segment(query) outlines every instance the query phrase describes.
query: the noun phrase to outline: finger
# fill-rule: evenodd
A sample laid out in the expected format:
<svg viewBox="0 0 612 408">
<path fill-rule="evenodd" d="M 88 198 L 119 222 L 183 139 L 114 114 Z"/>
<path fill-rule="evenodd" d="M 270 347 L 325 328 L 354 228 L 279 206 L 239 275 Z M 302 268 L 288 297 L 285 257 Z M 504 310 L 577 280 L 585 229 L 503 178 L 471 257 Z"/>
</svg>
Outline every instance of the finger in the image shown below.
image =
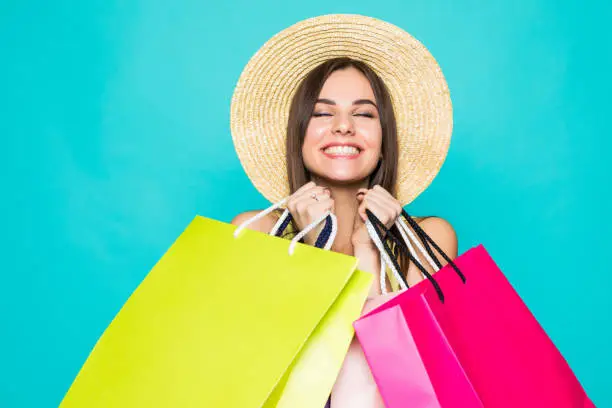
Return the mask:
<svg viewBox="0 0 612 408">
<path fill-rule="evenodd" d="M 326 199 L 316 203 L 309 206 L 309 210 L 312 209 L 313 216 L 314 215 L 322 215 L 324 212 L 333 211 L 334 207 L 334 201 L 331 199 Z"/>
<path fill-rule="evenodd" d="M 306 195 L 299 197 L 297 202 L 294 204 L 298 214 L 306 212 L 311 213 L 311 208 L 319 208 L 318 204 L 324 204 L 323 208 L 331 202 L 333 206 L 333 200 L 329 195 L 322 191 L 321 194 L 317 196 L 317 200 L 313 199 L 312 196 Z"/>
<path fill-rule="evenodd" d="M 312 199 L 312 194 L 320 195 L 325 191 L 329 191 L 329 189 L 325 187 L 321 186 L 317 186 L 315 185 L 305 189 L 298 194 L 295 194 L 296 198 L 309 197 Z"/>
<path fill-rule="evenodd" d="M 289 212 L 294 212 L 295 210 L 295 205 L 297 201 L 297 198 L 301 196 L 303 192 L 315 186 L 315 184 L 312 180 L 299 188 L 292 194 L 291 195 L 287 201 L 287 208 L 291 211 Z"/>
<path fill-rule="evenodd" d="M 382 220 L 382 219 L 386 218 L 386 213 L 385 208 L 378 203 L 374 198 L 367 196 L 364 199 L 363 204 L 365 208 L 366 209 L 370 210 L 377 218 Z"/>
<path fill-rule="evenodd" d="M 302 186 L 293 193 L 296 194 L 300 194 L 305 190 L 312 188 L 313 187 L 317 185 L 312 181 L 310 181 Z"/>
<path fill-rule="evenodd" d="M 383 188 L 377 185 L 372 190 L 369 194 L 378 197 L 382 200 L 388 203 L 393 209 L 397 216 L 401 213 L 403 208 L 399 200 L 395 197 L 389 192 Z"/>
<path fill-rule="evenodd" d="M 308 215 L 312 223 L 313 222 L 324 214 L 329 212 L 333 212 L 334 202 L 330 199 L 319 202 L 314 203 L 316 204 L 311 204 L 304 210 Z"/>
<path fill-rule="evenodd" d="M 327 197 L 331 197 L 331 193 L 330 193 L 329 189 L 323 187 L 317 186 L 303 192 L 294 199 L 297 201 L 308 200 L 315 201 L 320 200 Z"/>
<path fill-rule="evenodd" d="M 298 204 L 305 200 L 309 200 L 316 201 L 313 197 L 314 193 L 319 199 L 319 196 L 330 195 L 329 190 L 321 186 L 317 186 L 313 184 L 313 185 L 300 191 L 296 191 L 290 198 L 287 203 L 287 207 L 292 211 L 297 210 Z"/>
<path fill-rule="evenodd" d="M 321 186 L 317 186 L 310 189 L 303 191 L 300 195 L 296 196 L 294 200 L 296 203 L 312 201 L 315 202 L 323 200 L 321 199 L 329 198 L 331 195 L 329 190 Z"/>
<path fill-rule="evenodd" d="M 319 199 L 319 197 L 324 198 L 322 197 L 331 198 L 331 191 L 327 188 L 323 188 L 321 192 L 316 194 Z"/>
<path fill-rule="evenodd" d="M 391 207 L 380 200 L 380 198 L 370 195 L 366 195 L 364 199 L 367 208 L 380 220 L 388 227 L 391 223 L 395 221 L 395 213 Z"/>
<path fill-rule="evenodd" d="M 379 197 L 382 199 L 390 201 L 397 201 L 396 198 L 391 195 L 388 191 L 383 188 L 379 186 L 374 186 L 374 188 L 370 190 L 370 191 L 369 195 L 373 195 L 374 196 Z"/>
<path fill-rule="evenodd" d="M 320 191 L 322 187 L 318 186 L 313 182 L 310 182 L 298 190 L 291 196 L 289 200 L 292 201 L 296 201 L 301 197 L 309 195 L 316 191 Z"/>
<path fill-rule="evenodd" d="M 392 212 L 393 218 L 397 218 L 401 213 L 403 208 L 398 200 L 394 197 L 387 191 L 381 187 L 373 189 L 367 196 L 375 199 L 386 207 L 390 208 Z"/>
<path fill-rule="evenodd" d="M 371 192 L 377 195 L 391 199 L 395 199 L 391 193 L 379 185 L 375 185 L 371 190 Z"/>
</svg>

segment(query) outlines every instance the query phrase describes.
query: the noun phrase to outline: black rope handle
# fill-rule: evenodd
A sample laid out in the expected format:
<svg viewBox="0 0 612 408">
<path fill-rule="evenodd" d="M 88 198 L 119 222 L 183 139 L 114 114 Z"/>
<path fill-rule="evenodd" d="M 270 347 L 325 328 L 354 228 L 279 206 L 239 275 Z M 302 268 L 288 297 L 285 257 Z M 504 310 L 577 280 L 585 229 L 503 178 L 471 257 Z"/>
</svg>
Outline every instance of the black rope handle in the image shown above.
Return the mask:
<svg viewBox="0 0 612 408">
<path fill-rule="evenodd" d="M 397 260 L 397 252 L 399 247 L 405 244 L 389 234 L 389 232 L 382 222 L 368 209 L 366 209 L 366 214 L 368 218 L 374 227 L 376 233 L 382 244 L 385 251 L 389 257 L 393 265 L 397 271 L 401 270 L 400 266 Z M 396 251 L 395 253 L 392 252 L 387 243 L 387 239 L 389 239 L 395 243 L 395 247 Z M 404 276 L 400 274 L 400 277 L 405 286 L 407 287 L 409 286 Z"/>
<path fill-rule="evenodd" d="M 399 273 L 401 270 L 397 261 L 396 256 L 394 256 L 386 241 L 389 239 L 394 242 L 397 248 L 405 254 L 418 268 L 432 284 L 441 302 L 444 303 L 444 294 L 438 282 L 434 278 L 409 251 L 405 244 L 391 234 L 384 224 L 368 209 L 366 209 L 366 214 L 369 220 L 374 226 L 375 231 L 380 239 L 387 254 L 395 267 Z M 400 272 L 400 277 L 405 285 L 409 287 L 404 277 Z M 380 231 L 385 231 L 383 236 Z M 382 274 L 385 271 L 381 271 Z"/>
<path fill-rule="evenodd" d="M 415 231 L 419 237 L 425 244 L 425 248 L 428 253 L 432 258 L 439 268 L 441 268 L 441 264 L 429 246 L 428 242 L 438 251 L 448 264 L 450 264 L 461 279 L 464 284 L 466 283 L 466 278 L 459 268 L 435 242 L 418 224 L 403 208 L 401 215 L 405 218 Z"/>
<path fill-rule="evenodd" d="M 285 219 L 281 224 L 275 234 L 275 236 L 280 237 L 281 237 L 284 232 L 290 223 L 291 223 L 292 217 L 290 213 L 289 212 L 287 216 Z"/>
<path fill-rule="evenodd" d="M 315 247 L 319 248 L 323 248 L 327 243 L 330 238 L 332 230 L 332 220 L 330 216 L 328 216 L 327 218 L 326 216 L 325 224 L 316 241 L 314 245 Z"/>
<path fill-rule="evenodd" d="M 416 234 L 426 251 L 430 256 L 439 269 L 443 268 L 441 263 L 438 259 L 433 252 L 429 243 L 425 237 L 417 230 L 416 229 Z M 413 224 L 409 222 L 410 225 L 414 225 Z M 412 222 L 413 221 L 411 217 L 410 217 Z"/>
</svg>

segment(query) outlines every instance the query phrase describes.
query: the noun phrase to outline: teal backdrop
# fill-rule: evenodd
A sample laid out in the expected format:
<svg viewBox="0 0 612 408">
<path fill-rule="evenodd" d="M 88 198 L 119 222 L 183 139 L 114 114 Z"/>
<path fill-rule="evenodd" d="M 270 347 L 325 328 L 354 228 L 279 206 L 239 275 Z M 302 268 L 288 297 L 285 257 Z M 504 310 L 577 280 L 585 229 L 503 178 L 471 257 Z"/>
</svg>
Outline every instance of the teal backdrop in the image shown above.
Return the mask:
<svg viewBox="0 0 612 408">
<path fill-rule="evenodd" d="M 416 215 L 433 214 L 449 219 L 458 232 L 461 252 L 478 243 L 484 243 L 567 359 L 598 407 L 612 406 L 610 383 L 612 332 L 609 255 L 612 243 L 609 118 L 612 62 L 609 25 L 612 15 L 609 2 L 569 0 L 441 1 L 350 1 L 291 3 L 270 0 L 221 2 L 140 0 L 35 1 L 3 0 L 0 9 L 0 96 L 2 253 L 0 271 L 0 407 L 57 407 L 96 340 L 140 281 L 196 213 L 228 222 L 240 211 L 262 208 L 268 204 L 250 184 L 235 154 L 229 130 L 229 109 L 233 88 L 246 62 L 271 35 L 302 19 L 327 13 L 358 13 L 384 19 L 407 30 L 429 48 L 443 69 L 450 86 L 456 116 L 453 137 L 448 159 L 431 187 L 407 208 Z"/>
</svg>

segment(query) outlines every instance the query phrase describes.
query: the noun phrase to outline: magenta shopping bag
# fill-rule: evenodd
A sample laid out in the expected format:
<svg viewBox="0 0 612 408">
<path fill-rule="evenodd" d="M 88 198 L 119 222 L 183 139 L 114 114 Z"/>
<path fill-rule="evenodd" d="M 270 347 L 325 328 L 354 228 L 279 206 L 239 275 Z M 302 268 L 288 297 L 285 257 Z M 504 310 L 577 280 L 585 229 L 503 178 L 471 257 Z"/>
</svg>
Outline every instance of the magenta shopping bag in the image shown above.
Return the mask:
<svg viewBox="0 0 612 408">
<path fill-rule="evenodd" d="M 383 399 L 388 408 L 416 407 L 460 407 L 464 408 L 481 407 L 540 407 L 573 408 L 594 407 L 566 361 L 485 249 L 482 245 L 471 249 L 433 275 L 434 280 L 425 280 L 368 313 L 354 323 L 355 330 Z"/>
</svg>

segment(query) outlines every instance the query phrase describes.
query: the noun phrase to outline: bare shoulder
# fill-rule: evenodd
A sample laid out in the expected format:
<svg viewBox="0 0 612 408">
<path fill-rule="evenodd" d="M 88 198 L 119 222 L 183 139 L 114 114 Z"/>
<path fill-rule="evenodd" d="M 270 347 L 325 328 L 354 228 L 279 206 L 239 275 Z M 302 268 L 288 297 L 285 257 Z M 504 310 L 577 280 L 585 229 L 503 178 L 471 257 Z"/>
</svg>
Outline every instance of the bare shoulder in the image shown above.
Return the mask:
<svg viewBox="0 0 612 408">
<path fill-rule="evenodd" d="M 416 218 L 417 223 L 429 234 L 431 233 L 440 236 L 444 235 L 449 236 L 456 237 L 456 233 L 454 228 L 449 221 L 441 217 L 432 216 L 430 217 Z"/>
<path fill-rule="evenodd" d="M 271 213 L 247 226 L 246 228 L 262 232 L 270 232 L 278 219 L 278 216 L 273 213 Z M 235 225 L 239 225 L 243 223 L 257 215 L 260 211 L 247 211 L 237 215 L 232 219 L 231 224 Z"/>
<path fill-rule="evenodd" d="M 427 217 L 419 219 L 415 219 L 421 227 L 452 260 L 457 256 L 458 246 L 458 240 L 456 232 L 450 222 L 443 218 L 439 217 Z"/>
</svg>

